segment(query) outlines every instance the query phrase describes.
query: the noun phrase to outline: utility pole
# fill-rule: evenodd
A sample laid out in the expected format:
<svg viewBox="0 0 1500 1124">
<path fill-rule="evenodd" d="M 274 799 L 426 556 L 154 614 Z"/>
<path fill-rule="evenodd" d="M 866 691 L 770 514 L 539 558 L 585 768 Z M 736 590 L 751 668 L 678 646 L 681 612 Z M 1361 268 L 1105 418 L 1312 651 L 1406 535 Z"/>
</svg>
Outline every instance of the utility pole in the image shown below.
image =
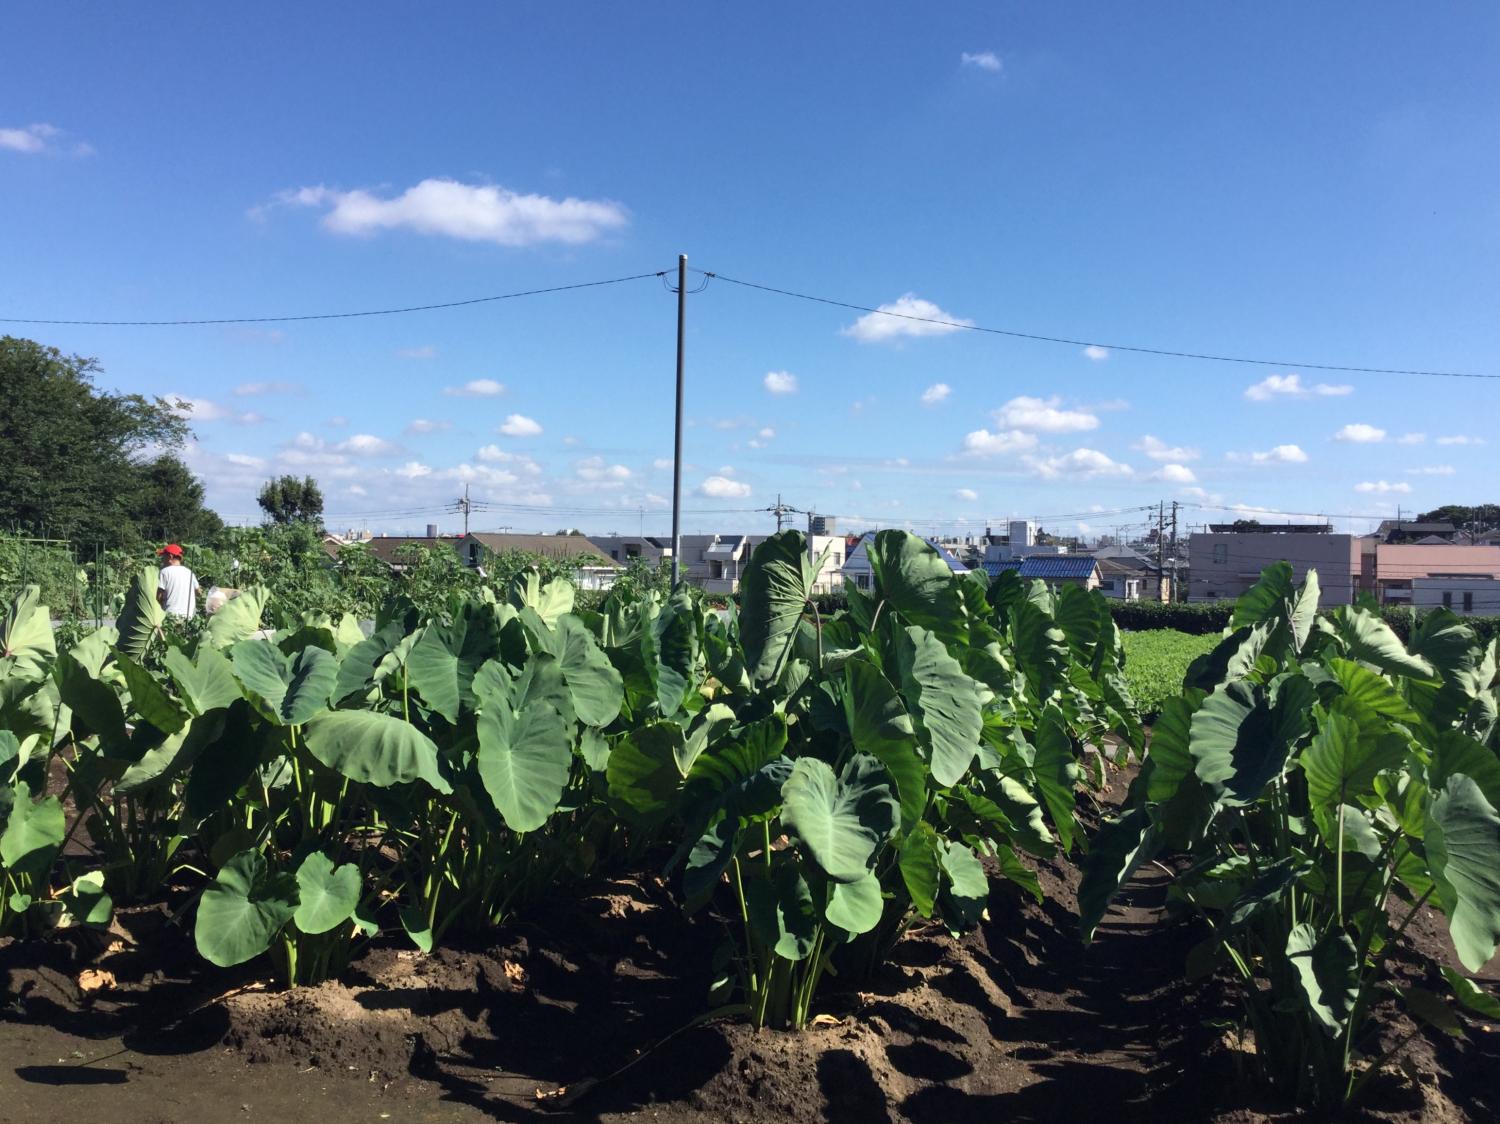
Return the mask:
<svg viewBox="0 0 1500 1124">
<path fill-rule="evenodd" d="M 1171 526 L 1170 549 L 1171 573 L 1170 577 L 1169 594 L 1170 601 L 1175 603 L 1178 599 L 1177 573 L 1178 569 L 1177 542 L 1179 502 L 1174 500 L 1171 504 Z"/>
<path fill-rule="evenodd" d="M 1157 527 L 1158 533 L 1157 544 L 1158 566 L 1158 583 L 1157 600 L 1160 601 L 1160 595 L 1165 584 L 1164 528 L 1164 505 L 1159 501 Z"/>
<path fill-rule="evenodd" d="M 472 507 L 469 495 L 469 485 L 466 483 L 464 487 L 464 495 L 458 502 L 458 506 L 463 516 L 464 535 L 467 537 L 469 530 L 469 518 Z"/>
<path fill-rule="evenodd" d="M 683 432 L 685 337 L 687 254 L 679 254 L 677 296 L 678 297 L 674 449 L 671 580 L 673 589 L 678 587 L 680 580 L 681 532 L 680 522 Z"/>
<path fill-rule="evenodd" d="M 798 513 L 799 509 L 784 504 L 778 492 L 776 503 L 770 507 L 763 509 L 775 516 L 777 524 L 777 534 L 781 533 L 787 514 Z M 811 515 L 809 512 L 809 533 Z"/>
</svg>

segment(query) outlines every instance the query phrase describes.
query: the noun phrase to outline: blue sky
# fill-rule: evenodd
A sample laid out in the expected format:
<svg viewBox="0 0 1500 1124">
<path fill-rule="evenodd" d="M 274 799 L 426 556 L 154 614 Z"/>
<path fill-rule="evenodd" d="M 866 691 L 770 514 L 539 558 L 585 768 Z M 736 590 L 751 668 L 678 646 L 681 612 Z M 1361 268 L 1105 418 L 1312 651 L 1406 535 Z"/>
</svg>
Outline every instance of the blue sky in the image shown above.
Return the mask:
<svg viewBox="0 0 1500 1124">
<path fill-rule="evenodd" d="M 1302 362 L 1500 373 L 1496 264 L 1500 259 L 1500 7 L 1478 2 L 1426 9 L 1398 3 L 805 5 L 452 4 L 266 4 L 240 10 L 167 3 L 144 6 L 10 6 L 0 35 L 0 317 L 127 320 L 291 315 L 425 304 L 672 269 L 680 251 L 697 267 L 780 288 L 1035 334 Z M 1106 532 L 1146 517 L 1129 509 L 1177 498 L 1190 525 L 1244 506 L 1330 515 L 1361 530 L 1370 516 L 1494 498 L 1500 382 L 1241 366 L 1045 344 L 880 318 L 718 282 L 689 298 L 685 529 L 763 531 L 774 498 L 847 521 L 956 532 L 1023 515 L 1062 531 Z M 667 530 L 676 298 L 653 280 L 412 315 L 250 326 L 0 328 L 102 360 L 104 386 L 192 399 L 196 439 L 187 456 L 226 518 L 254 521 L 254 490 L 272 472 L 311 472 L 325 487 L 330 523 L 392 532 L 456 520 L 439 512 L 469 484 L 484 527 Z"/>
</svg>

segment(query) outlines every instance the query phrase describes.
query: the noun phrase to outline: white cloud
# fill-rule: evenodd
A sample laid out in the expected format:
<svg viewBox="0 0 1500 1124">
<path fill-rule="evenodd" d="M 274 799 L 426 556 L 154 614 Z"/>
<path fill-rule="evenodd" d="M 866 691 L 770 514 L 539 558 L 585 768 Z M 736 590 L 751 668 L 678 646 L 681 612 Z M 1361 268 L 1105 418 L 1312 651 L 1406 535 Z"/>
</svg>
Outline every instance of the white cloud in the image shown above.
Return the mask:
<svg viewBox="0 0 1500 1124">
<path fill-rule="evenodd" d="M 1247 454 L 1232 452 L 1226 454 L 1226 460 L 1261 464 L 1294 464 L 1306 463 L 1309 459 L 1308 455 L 1296 444 L 1282 444 L 1265 451 L 1255 451 Z"/>
<path fill-rule="evenodd" d="M 749 485 L 721 475 L 714 475 L 706 478 L 697 488 L 698 494 L 712 498 L 743 498 L 750 495 L 751 489 Z"/>
<path fill-rule="evenodd" d="M 1175 463 L 1166 463 L 1156 473 L 1152 474 L 1152 478 L 1166 482 L 1187 485 L 1196 483 L 1197 479 L 1192 470 L 1184 465 Z"/>
<path fill-rule="evenodd" d="M 878 342 L 905 336 L 915 337 L 947 334 L 973 325 L 973 321 L 956 318 L 932 302 L 917 297 L 912 293 L 906 293 L 895 301 L 878 306 L 877 311 L 868 313 L 841 330 L 841 334 L 851 337 L 861 342 Z"/>
<path fill-rule="evenodd" d="M 349 486 L 345 492 L 350 495 L 362 497 L 368 494 L 365 488 L 357 484 Z"/>
<path fill-rule="evenodd" d="M 994 432 L 981 428 L 966 435 L 964 439 L 964 449 L 966 453 L 977 456 L 988 456 L 1005 455 L 1032 449 L 1037 445 L 1037 439 L 1034 435 L 1016 430 L 1003 430 Z"/>
<path fill-rule="evenodd" d="M 270 394 L 291 394 L 300 392 L 301 387 L 294 383 L 279 381 L 244 382 L 233 389 L 233 394 L 237 396 L 254 396 Z"/>
<path fill-rule="evenodd" d="M 1396 443 L 1404 445 L 1417 445 L 1425 443 L 1427 437 L 1426 433 L 1416 432 L 1404 434 L 1396 439 Z"/>
<path fill-rule="evenodd" d="M 225 455 L 225 460 L 235 466 L 259 471 L 266 467 L 266 460 L 260 457 L 237 453 L 230 453 Z"/>
<path fill-rule="evenodd" d="M 398 451 L 397 445 L 371 434 L 356 434 L 335 446 L 335 451 L 361 456 L 376 456 L 387 455 Z"/>
<path fill-rule="evenodd" d="M 1481 437 L 1464 435 L 1453 435 L 1436 437 L 1436 444 L 1446 446 L 1481 446 L 1485 444 L 1485 440 Z"/>
<path fill-rule="evenodd" d="M 414 360 L 427 360 L 436 358 L 439 350 L 432 344 L 412 347 L 398 348 L 395 353 L 399 358 Z"/>
<path fill-rule="evenodd" d="M 1278 398 L 1334 397 L 1348 396 L 1354 389 L 1351 385 L 1319 383 L 1310 386 L 1303 383 L 1299 374 L 1271 375 L 1262 381 L 1247 388 L 1243 396 L 1252 401 L 1265 402 Z"/>
<path fill-rule="evenodd" d="M 618 484 L 630 478 L 632 474 L 628 467 L 618 464 L 608 465 L 602 457 L 596 456 L 576 462 L 575 467 L 576 476 L 581 480 L 605 484 Z"/>
<path fill-rule="evenodd" d="M 765 427 L 758 431 L 758 438 L 763 441 L 768 441 L 773 440 L 776 436 L 776 432 L 774 428 L 769 427 Z"/>
<path fill-rule="evenodd" d="M 427 477 L 432 475 L 433 469 L 429 466 L 417 461 L 410 461 L 394 471 L 396 475 L 409 480 L 414 480 Z"/>
<path fill-rule="evenodd" d="M 505 435 L 515 437 L 529 437 L 538 435 L 543 432 L 542 426 L 532 418 L 518 414 L 510 414 L 498 428 L 498 432 Z"/>
<path fill-rule="evenodd" d="M 1115 461 L 1102 452 L 1086 448 L 1080 448 L 1064 455 L 1047 458 L 1028 458 L 1028 463 L 1043 479 L 1051 479 L 1061 476 L 1072 476 L 1082 478 L 1132 475 L 1134 470 L 1129 465 Z"/>
<path fill-rule="evenodd" d="M 795 394 L 799 388 L 797 376 L 785 371 L 771 371 L 764 376 L 763 385 L 770 394 L 781 396 Z"/>
<path fill-rule="evenodd" d="M 1344 426 L 1335 434 L 1333 439 L 1340 442 L 1357 443 L 1378 443 L 1385 439 L 1387 433 L 1384 429 L 1364 423 L 1352 423 Z"/>
<path fill-rule="evenodd" d="M 992 51 L 983 51 L 979 52 L 961 52 L 961 66 L 968 66 L 991 72 L 999 72 L 1002 68 L 1002 63 L 999 57 Z"/>
<path fill-rule="evenodd" d="M 488 397 L 503 394 L 505 390 L 505 385 L 493 379 L 483 378 L 469 381 L 459 387 L 448 387 L 443 390 L 444 395 L 458 397 Z"/>
<path fill-rule="evenodd" d="M 1152 435 L 1147 434 L 1131 447 L 1143 453 L 1152 460 L 1163 461 L 1182 462 L 1199 459 L 1200 454 L 1198 449 L 1181 446 L 1172 446 Z"/>
<path fill-rule="evenodd" d="M 1086 345 L 1082 350 L 1082 354 L 1087 358 L 1093 361 L 1103 361 L 1109 358 L 1110 352 L 1108 348 L 1098 345 Z"/>
<path fill-rule="evenodd" d="M 1385 494 L 1389 493 L 1406 494 L 1412 491 L 1411 485 L 1404 482 L 1390 483 L 1384 480 L 1379 480 L 1372 482 L 1362 482 L 1355 485 L 1354 490 L 1361 493 Z"/>
<path fill-rule="evenodd" d="M 445 431 L 451 429 L 452 423 L 445 420 L 437 420 L 421 418 L 415 418 L 405 427 L 404 432 L 408 435 L 417 435 L 428 434 Z"/>
<path fill-rule="evenodd" d="M 1450 465 L 1435 465 L 1414 468 L 1406 470 L 1408 475 L 1431 476 L 1450 476 L 1455 474 L 1455 468 Z"/>
<path fill-rule="evenodd" d="M 189 422 L 200 423 L 226 420 L 245 425 L 258 424 L 265 421 L 264 415 L 254 412 L 239 412 L 207 399 L 189 397 L 177 394 L 168 394 L 163 396 L 177 416 Z"/>
<path fill-rule="evenodd" d="M 672 458 L 666 457 L 662 457 L 653 459 L 653 467 L 658 470 L 668 470 L 672 469 L 674 462 Z"/>
<path fill-rule="evenodd" d="M 924 406 L 934 406 L 944 401 L 951 395 L 951 388 L 948 384 L 940 382 L 930 385 L 922 394 L 920 400 Z"/>
<path fill-rule="evenodd" d="M 993 413 L 996 423 L 1002 428 L 1051 433 L 1081 432 L 1096 429 L 1100 424 L 1097 416 L 1085 410 L 1059 409 L 1061 399 L 1055 396 L 1047 399 L 1025 396 L 1020 396 L 1012 399 Z"/>
<path fill-rule="evenodd" d="M 0 127 L 0 149 L 31 155 L 63 151 L 63 130 L 47 123 L 37 123 L 22 127 Z M 79 142 L 71 145 L 68 151 L 74 156 L 86 156 L 93 153 L 93 148 L 85 143 Z"/>
<path fill-rule="evenodd" d="M 520 194 L 498 186 L 467 184 L 449 179 L 429 178 L 393 198 L 381 198 L 366 190 L 341 191 L 323 186 L 306 187 L 278 195 L 278 203 L 327 209 L 322 221 L 324 228 L 339 234 L 367 236 L 381 230 L 401 229 L 471 241 L 485 241 L 513 247 L 552 242 L 574 245 L 591 242 L 628 224 L 628 214 L 620 204 L 608 200 L 558 199 L 536 194 Z"/>
<path fill-rule="evenodd" d="M 346 427 L 349 423 L 348 418 L 341 415 L 330 417 L 325 424 L 332 428 L 341 428 Z"/>
<path fill-rule="evenodd" d="M 970 502 L 978 500 L 979 496 L 975 490 L 968 488 L 960 488 L 954 491 L 955 498 Z"/>
</svg>

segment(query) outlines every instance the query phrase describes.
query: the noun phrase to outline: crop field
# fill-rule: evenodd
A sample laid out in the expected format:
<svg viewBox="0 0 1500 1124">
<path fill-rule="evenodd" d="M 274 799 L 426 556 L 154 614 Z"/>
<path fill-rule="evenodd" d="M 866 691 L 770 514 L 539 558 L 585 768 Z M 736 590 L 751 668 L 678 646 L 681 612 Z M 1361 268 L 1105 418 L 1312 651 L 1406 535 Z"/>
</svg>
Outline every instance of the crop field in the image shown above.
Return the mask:
<svg viewBox="0 0 1500 1124">
<path fill-rule="evenodd" d="M 1133 700 L 1144 719 L 1154 719 L 1168 700 L 1181 694 L 1188 667 L 1194 659 L 1213 650 L 1221 638 L 1216 635 L 1192 635 L 1172 629 L 1157 629 L 1143 632 L 1124 632 L 1122 636 L 1126 661 L 1125 676 Z"/>
<path fill-rule="evenodd" d="M 61 1108 L 124 1120 L 511 1120 L 530 1117 L 669 1120 L 1055 1120 L 1105 1108 L 1112 1119 L 1283 1120 L 1355 1109 L 1375 1119 L 1494 1120 L 1496 942 L 1500 940 L 1500 717 L 1496 648 L 1443 610 L 1417 620 L 1407 641 L 1358 606 L 1319 612 L 1315 574 L 1299 587 L 1280 563 L 1238 602 L 1225 637 L 1121 633 L 1097 593 L 954 573 L 921 538 L 886 530 L 869 547 L 875 583 L 832 614 L 817 609 L 805 539 L 790 531 L 761 544 L 743 573 L 739 606 L 716 611 L 695 592 L 629 584 L 583 606 L 566 580 L 523 568 L 504 584 L 385 599 L 366 628 L 357 614 L 277 610 L 275 590 L 255 585 L 188 630 L 163 615 L 149 567 L 128 584 L 114 626 L 60 641 L 35 589 L 15 599 L 0 626 L 0 1118 L 38 1119 Z"/>
</svg>

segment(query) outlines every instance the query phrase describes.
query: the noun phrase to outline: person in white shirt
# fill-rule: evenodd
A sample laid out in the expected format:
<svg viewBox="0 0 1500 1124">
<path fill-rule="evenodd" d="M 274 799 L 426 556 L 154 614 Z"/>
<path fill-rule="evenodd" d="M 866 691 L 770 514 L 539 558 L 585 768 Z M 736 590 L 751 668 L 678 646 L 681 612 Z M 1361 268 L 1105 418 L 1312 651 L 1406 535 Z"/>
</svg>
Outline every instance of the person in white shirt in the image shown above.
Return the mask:
<svg viewBox="0 0 1500 1124">
<path fill-rule="evenodd" d="M 164 560 L 159 576 L 157 599 L 160 605 L 171 615 L 192 618 L 196 613 L 196 598 L 199 587 L 195 575 L 182 562 L 182 548 L 174 542 L 162 548 L 158 553 Z"/>
</svg>

